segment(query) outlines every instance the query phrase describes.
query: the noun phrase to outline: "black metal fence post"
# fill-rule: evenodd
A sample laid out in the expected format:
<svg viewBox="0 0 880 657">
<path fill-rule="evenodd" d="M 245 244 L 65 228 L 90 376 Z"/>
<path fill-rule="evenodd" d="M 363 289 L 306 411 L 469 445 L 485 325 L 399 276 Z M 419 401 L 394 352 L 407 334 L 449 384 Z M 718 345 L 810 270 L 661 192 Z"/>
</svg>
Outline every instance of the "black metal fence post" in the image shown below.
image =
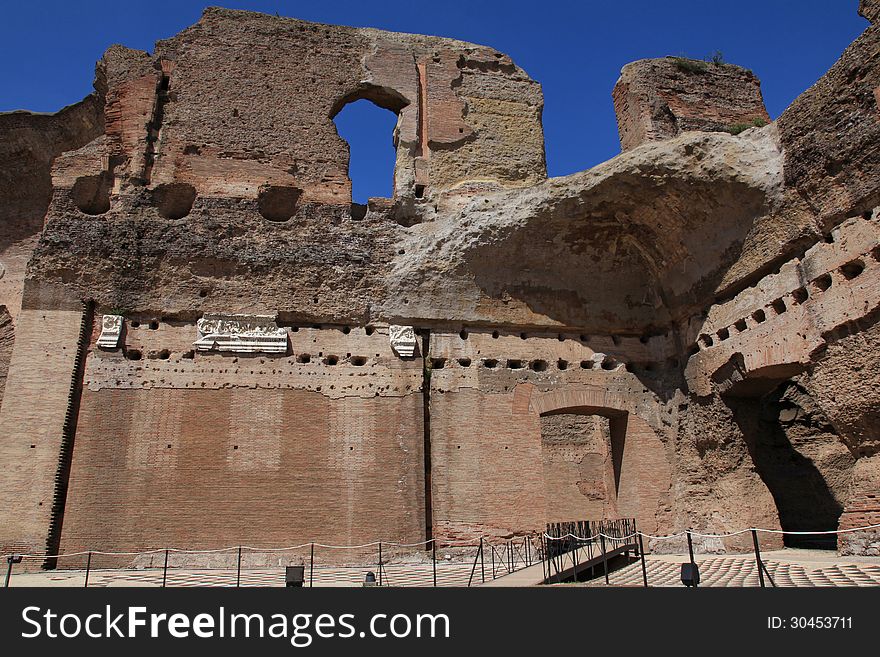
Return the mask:
<svg viewBox="0 0 880 657">
<path fill-rule="evenodd" d="M 166 587 L 169 555 L 169 550 L 165 548 L 164 555 L 163 575 L 162 584 L 162 588 Z"/>
<path fill-rule="evenodd" d="M 765 587 L 765 582 L 763 574 L 763 565 L 760 553 L 759 543 L 756 529 L 751 529 L 753 540 L 756 562 L 761 589 Z"/>
<path fill-rule="evenodd" d="M 380 541 L 378 545 L 378 578 L 379 580 L 378 585 L 381 587 L 383 584 L 382 561 L 382 542 Z"/>
<path fill-rule="evenodd" d="M 15 563 L 15 555 L 7 555 L 7 570 L 5 578 L 4 588 L 8 588 L 9 586 L 11 575 L 13 563 Z"/>
<path fill-rule="evenodd" d="M 238 547 L 237 569 L 237 573 L 236 588 L 240 587 L 241 571 L 241 566 L 242 546 Z"/>
<path fill-rule="evenodd" d="M 89 578 L 92 553 L 90 550 L 88 553 L 87 560 L 86 569 L 85 573 L 84 588 L 88 587 Z"/>
<path fill-rule="evenodd" d="M 309 583 L 309 587 L 312 588 L 313 586 L 314 564 L 314 553 L 315 545 L 313 541 L 310 548 L 310 568 Z"/>
<path fill-rule="evenodd" d="M 602 554 L 604 574 L 606 585 L 610 584 L 609 580 L 609 576 L 607 556 L 604 536 L 600 531 L 600 543 Z"/>
<path fill-rule="evenodd" d="M 541 537 L 542 555 L 542 572 L 544 573 L 544 577 L 545 583 L 549 580 L 550 574 L 550 570 L 549 555 L 547 545 L 547 541 L 546 536 L 542 533 Z"/>
<path fill-rule="evenodd" d="M 494 546 L 490 545 L 490 551 L 491 569 L 492 579 L 495 579 L 495 555 Z"/>
<path fill-rule="evenodd" d="M 433 586 L 437 588 L 437 572 L 436 549 L 436 539 L 431 539 L 432 545 L 432 560 L 433 582 Z"/>
<path fill-rule="evenodd" d="M 639 552 L 641 561 L 641 566 L 644 585 L 646 587 L 648 587 L 648 582 L 645 557 L 642 534 L 638 533 Z"/>
<path fill-rule="evenodd" d="M 485 574 L 484 551 L 484 543 L 482 535 L 480 541 L 480 546 L 479 551 L 481 567 L 481 578 L 483 583 L 485 583 Z"/>
<path fill-rule="evenodd" d="M 696 566 L 693 549 L 691 532 L 689 528 L 686 533 L 687 533 L 687 539 L 688 547 L 690 562 L 692 566 L 693 572 L 696 573 Z M 698 588 L 698 582 L 695 576 L 694 583 L 694 588 Z"/>
</svg>

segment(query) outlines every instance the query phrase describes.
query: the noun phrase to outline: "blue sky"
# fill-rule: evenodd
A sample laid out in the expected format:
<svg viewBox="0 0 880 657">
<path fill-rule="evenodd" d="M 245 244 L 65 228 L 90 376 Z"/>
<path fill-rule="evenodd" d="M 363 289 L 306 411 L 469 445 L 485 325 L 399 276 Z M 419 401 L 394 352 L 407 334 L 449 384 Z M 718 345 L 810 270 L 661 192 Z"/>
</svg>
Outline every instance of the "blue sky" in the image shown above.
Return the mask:
<svg viewBox="0 0 880 657">
<path fill-rule="evenodd" d="M 212 4 L 316 21 L 446 36 L 487 45 L 507 53 L 544 87 L 544 127 L 549 175 L 564 175 L 588 168 L 620 153 L 610 92 L 623 65 L 638 58 L 680 55 L 703 58 L 721 50 L 726 61 L 750 68 L 759 76 L 769 113 L 775 119 L 797 95 L 810 86 L 834 63 L 845 47 L 869 25 L 856 13 L 858 0 L 628 0 L 622 3 L 593 0 L 568 1 L 472 0 L 411 1 L 289 0 L 219 0 Z M 94 63 L 113 42 L 151 51 L 154 43 L 197 21 L 203 7 L 213 3 L 187 0 L 169 1 L 79 0 L 14 2 L 6 0 L 0 30 L 0 70 L 4 83 L 0 89 L 0 111 L 18 109 L 52 112 L 90 93 Z M 363 101 L 349 106 L 336 123 L 353 148 L 352 172 L 356 199 L 390 194 L 392 115 Z"/>
</svg>

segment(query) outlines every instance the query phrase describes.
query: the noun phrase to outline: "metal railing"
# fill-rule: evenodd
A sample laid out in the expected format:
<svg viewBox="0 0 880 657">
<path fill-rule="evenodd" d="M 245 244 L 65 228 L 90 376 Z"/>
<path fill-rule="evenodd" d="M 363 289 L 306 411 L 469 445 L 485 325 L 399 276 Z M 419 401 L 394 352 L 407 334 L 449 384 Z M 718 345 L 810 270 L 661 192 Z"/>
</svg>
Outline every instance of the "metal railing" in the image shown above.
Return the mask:
<svg viewBox="0 0 880 657">
<path fill-rule="evenodd" d="M 261 586 L 284 585 L 285 566 L 295 565 L 304 566 L 304 587 L 325 586 L 363 586 L 368 572 L 374 574 L 376 586 L 407 587 L 468 586 L 494 579 L 538 563 L 543 557 L 540 545 L 540 533 L 508 540 L 486 539 L 453 542 L 434 539 L 414 544 L 380 541 L 359 545 L 330 545 L 313 542 L 282 548 L 266 548 L 239 546 L 210 550 L 158 549 L 133 552 L 85 551 L 59 555 L 25 554 L 5 555 L 7 566 L 5 585 L 9 586 L 14 573 L 18 584 L 44 584 L 48 578 L 68 586 L 142 585 L 163 587 L 180 586 Z"/>
<path fill-rule="evenodd" d="M 830 564 L 826 574 L 821 568 L 797 569 L 797 565 L 774 558 L 769 567 L 762 554 L 758 534 L 814 534 L 818 532 L 797 532 L 752 528 L 724 534 L 710 534 L 689 530 L 658 537 L 639 531 L 633 519 L 550 523 L 544 532 L 522 535 L 506 540 L 484 538 L 458 542 L 435 539 L 412 544 L 380 541 L 359 545 L 330 545 L 314 542 L 280 548 L 239 546 L 209 550 L 156 549 L 133 552 L 86 551 L 67 554 L 3 554 L 7 567 L 4 585 L 9 586 L 14 574 L 16 586 L 54 584 L 72 586 L 142 585 L 155 586 L 284 586 L 284 566 L 303 565 L 304 586 L 363 586 L 367 571 L 375 574 L 377 586 L 468 586 L 485 583 L 540 564 L 542 571 L 532 584 L 593 579 L 599 567 L 607 585 L 614 566 L 619 566 L 615 585 L 677 585 L 673 571 L 682 563 L 665 557 L 684 550 L 682 543 L 670 543 L 677 548 L 652 555 L 650 573 L 647 567 L 644 538 L 656 545 L 687 539 L 687 563 L 706 568 L 702 585 L 821 586 L 842 582 L 857 585 L 880 585 L 880 562 Z M 693 537 L 709 540 L 736 538 L 749 539 L 751 558 L 744 555 L 702 555 L 699 565 L 694 554 Z M 831 535 L 870 531 L 875 537 L 880 524 L 823 533 Z M 56 567 L 45 571 L 47 563 Z"/>
</svg>

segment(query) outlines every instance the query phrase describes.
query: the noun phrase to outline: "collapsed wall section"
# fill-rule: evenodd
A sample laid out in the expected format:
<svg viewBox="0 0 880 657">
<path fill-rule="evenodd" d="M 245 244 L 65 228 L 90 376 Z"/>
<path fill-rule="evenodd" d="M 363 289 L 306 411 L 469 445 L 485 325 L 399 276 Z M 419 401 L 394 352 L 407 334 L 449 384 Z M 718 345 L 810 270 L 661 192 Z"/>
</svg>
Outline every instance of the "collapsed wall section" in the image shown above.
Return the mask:
<svg viewBox="0 0 880 657">
<path fill-rule="evenodd" d="M 738 133 L 750 127 L 766 125 L 770 120 L 762 99 L 759 80 L 751 71 L 731 64 L 708 62 L 677 57 L 641 60 L 625 65 L 612 93 L 617 119 L 622 150 L 626 151 L 648 142 L 668 139 L 686 131 L 727 132 Z"/>
</svg>

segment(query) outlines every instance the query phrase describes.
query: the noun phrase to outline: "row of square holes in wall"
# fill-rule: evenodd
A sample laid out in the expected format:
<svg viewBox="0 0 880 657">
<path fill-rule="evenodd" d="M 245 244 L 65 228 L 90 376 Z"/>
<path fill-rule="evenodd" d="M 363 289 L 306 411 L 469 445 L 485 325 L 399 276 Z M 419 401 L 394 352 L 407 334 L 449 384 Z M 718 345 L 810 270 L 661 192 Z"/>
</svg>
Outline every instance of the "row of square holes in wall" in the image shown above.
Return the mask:
<svg viewBox="0 0 880 657">
<path fill-rule="evenodd" d="M 541 359 L 527 361 L 520 359 L 506 359 L 505 364 L 506 368 L 513 370 L 527 368 L 537 372 L 547 371 L 551 365 L 546 361 Z M 580 369 L 594 369 L 613 370 L 620 364 L 612 358 L 606 357 L 600 364 L 590 360 L 580 360 Z M 363 356 L 349 356 L 345 359 L 350 365 L 358 367 L 365 366 L 368 362 L 368 358 Z M 445 358 L 429 358 L 431 369 L 440 369 L 445 368 L 449 360 Z M 496 369 L 499 365 L 499 359 L 485 358 L 480 361 L 481 366 L 488 369 Z M 334 355 L 323 356 L 321 361 L 324 365 L 333 366 L 339 364 L 341 357 Z M 143 356 L 140 350 L 134 349 L 127 349 L 124 356 L 130 360 L 140 360 Z M 313 360 L 309 353 L 301 353 L 296 356 L 296 362 L 303 364 L 309 363 Z M 571 365 L 568 360 L 560 359 L 556 361 L 556 369 L 563 371 L 569 369 Z M 471 358 L 463 357 L 453 361 L 462 367 L 470 367 L 472 363 Z M 158 352 L 155 358 L 166 360 L 170 358 L 168 349 Z M 189 351 L 181 357 L 190 359 L 194 357 L 194 352 Z M 646 364 L 645 369 L 651 370 L 652 366 Z"/>
<path fill-rule="evenodd" d="M 546 371 L 551 367 L 547 360 L 539 359 L 527 361 L 522 359 L 505 359 L 505 368 L 513 370 L 528 368 L 533 371 L 540 372 Z M 429 358 L 430 366 L 432 370 L 445 368 L 449 363 L 454 362 L 465 368 L 472 366 L 472 359 L 464 357 L 451 360 L 444 358 Z M 613 370 L 619 365 L 614 359 L 606 357 L 600 365 L 591 360 L 580 360 L 580 368 L 585 369 L 595 369 Z M 481 366 L 488 369 L 494 369 L 499 367 L 499 359 L 485 358 L 480 361 Z M 563 371 L 569 369 L 571 365 L 568 360 L 560 359 L 556 361 L 556 368 Z"/>
<path fill-rule="evenodd" d="M 591 335 L 581 334 L 576 338 L 573 336 L 560 333 L 557 336 L 557 340 L 561 342 L 570 339 L 577 339 L 581 342 L 587 343 L 591 341 Z M 154 330 L 159 329 L 159 322 L 156 320 L 149 320 L 148 325 L 149 329 Z M 466 329 L 462 329 L 459 333 L 459 337 L 463 340 L 467 340 L 470 332 Z M 621 342 L 621 337 L 612 334 L 611 339 L 614 345 L 619 345 Z M 375 327 L 366 325 L 365 330 L 366 335 L 372 335 L 375 331 Z M 130 320 L 131 327 L 136 329 L 141 327 L 141 322 L 137 320 Z M 351 326 L 344 326 L 340 329 L 343 334 L 348 335 L 351 331 Z M 501 334 L 498 330 L 494 330 L 491 334 L 492 339 L 499 339 Z M 648 342 L 651 336 L 643 335 L 638 339 L 644 344 Z M 520 332 L 519 337 L 524 340 L 530 337 L 527 332 Z M 318 330 L 327 328 L 319 324 L 315 324 L 310 327 Z M 290 327 L 291 332 L 298 332 L 301 327 L 294 326 Z M 421 329 L 417 331 L 423 335 L 425 330 Z M 543 335 L 539 337 L 547 337 Z"/>
<path fill-rule="evenodd" d="M 757 310 L 750 315 L 756 324 L 763 323 L 766 319 L 766 313 L 764 308 L 772 310 L 776 316 L 787 312 L 787 307 L 784 297 L 779 297 L 763 308 Z M 846 263 L 837 269 L 848 281 L 857 277 L 864 271 L 865 265 L 863 259 L 859 258 Z M 741 318 L 732 325 L 718 330 L 715 334 L 719 341 L 726 341 L 730 336 L 732 327 L 738 334 L 746 331 L 749 327 L 746 318 Z M 828 272 L 814 279 L 810 284 L 814 291 L 823 292 L 829 289 L 833 283 L 833 275 Z M 805 303 L 810 297 L 807 287 L 801 287 L 793 291 L 790 295 L 794 303 L 798 305 Z M 700 338 L 700 344 L 705 348 L 712 347 L 715 343 L 713 337 L 704 333 Z M 872 251 L 871 255 L 876 260 L 880 260 L 880 245 Z"/>
<path fill-rule="evenodd" d="M 336 355 L 330 355 L 324 356 L 320 353 L 319 357 L 324 365 L 333 366 L 338 365 L 340 361 L 344 361 L 353 366 L 359 367 L 364 366 L 369 362 L 367 356 L 353 356 L 349 354 L 343 359 Z M 138 349 L 124 349 L 124 356 L 129 360 L 140 360 L 144 357 L 142 351 Z M 163 360 L 169 360 L 171 356 L 169 349 L 164 349 L 157 352 L 151 352 L 147 358 Z M 307 353 L 301 353 L 296 356 L 296 363 L 305 364 L 312 362 L 312 355 Z M 195 353 L 192 349 L 180 355 L 182 359 L 194 359 Z"/>
<path fill-rule="evenodd" d="M 560 333 L 556 335 L 558 342 L 563 342 L 567 340 L 578 340 L 584 343 L 589 343 L 592 339 L 590 335 L 582 334 L 576 336 Z M 520 339 L 525 340 L 531 337 L 550 337 L 545 334 L 531 336 L 526 332 L 519 332 Z M 459 337 L 463 340 L 469 339 L 469 331 L 463 328 L 459 333 Z M 610 337 L 614 345 L 621 345 L 621 336 L 613 335 Z M 643 335 L 639 337 L 641 343 L 646 344 L 653 335 Z M 498 339 L 501 335 L 498 330 L 494 330 L 491 334 L 492 339 Z M 662 337 L 666 337 L 665 333 Z"/>
</svg>

